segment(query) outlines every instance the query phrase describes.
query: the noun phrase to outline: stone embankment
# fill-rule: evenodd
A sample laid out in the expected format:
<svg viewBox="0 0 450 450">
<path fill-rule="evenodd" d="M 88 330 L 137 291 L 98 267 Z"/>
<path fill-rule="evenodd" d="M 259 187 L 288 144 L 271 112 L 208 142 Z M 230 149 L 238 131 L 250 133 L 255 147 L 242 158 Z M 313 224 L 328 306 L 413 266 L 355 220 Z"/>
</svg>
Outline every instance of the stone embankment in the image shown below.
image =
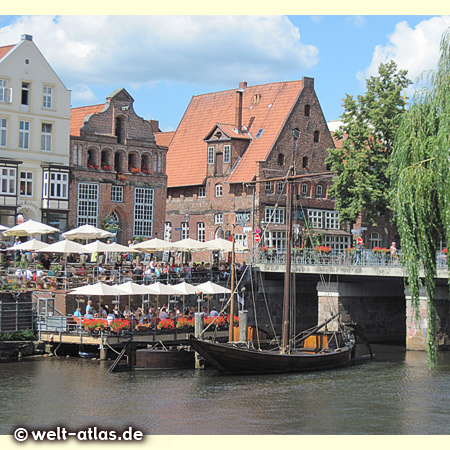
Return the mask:
<svg viewBox="0 0 450 450">
<path fill-rule="evenodd" d="M 0 343 L 0 362 L 13 360 L 18 359 L 22 357 L 35 355 L 44 353 L 45 347 L 42 342 L 34 341 L 4 341 Z"/>
</svg>

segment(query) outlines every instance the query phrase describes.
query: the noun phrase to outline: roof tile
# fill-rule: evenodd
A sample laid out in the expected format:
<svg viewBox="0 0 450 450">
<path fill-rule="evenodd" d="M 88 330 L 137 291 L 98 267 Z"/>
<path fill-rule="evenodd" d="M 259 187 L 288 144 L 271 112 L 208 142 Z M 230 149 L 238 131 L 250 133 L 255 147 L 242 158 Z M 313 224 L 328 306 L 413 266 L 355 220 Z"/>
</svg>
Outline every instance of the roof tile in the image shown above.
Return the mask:
<svg viewBox="0 0 450 450">
<path fill-rule="evenodd" d="M 9 46 L 4 46 L 0 47 L 0 60 L 10 52 L 15 46 L 16 45 L 7 45 Z"/>
<path fill-rule="evenodd" d="M 105 106 L 104 104 L 88 106 L 73 108 L 71 109 L 70 132 L 70 136 L 80 136 L 80 130 L 84 124 L 84 120 L 86 116 L 97 113 L 103 110 Z"/>
</svg>

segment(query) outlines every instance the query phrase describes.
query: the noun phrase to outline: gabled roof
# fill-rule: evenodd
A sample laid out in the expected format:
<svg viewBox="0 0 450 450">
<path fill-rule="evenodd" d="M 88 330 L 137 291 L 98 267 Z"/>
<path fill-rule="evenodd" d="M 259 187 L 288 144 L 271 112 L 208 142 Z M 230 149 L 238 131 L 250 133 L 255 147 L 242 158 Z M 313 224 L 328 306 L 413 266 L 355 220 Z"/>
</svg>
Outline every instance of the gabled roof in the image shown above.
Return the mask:
<svg viewBox="0 0 450 450">
<path fill-rule="evenodd" d="M 0 60 L 10 52 L 15 46 L 16 45 L 7 45 L 9 46 L 4 46 L 0 47 Z"/>
<path fill-rule="evenodd" d="M 168 187 L 195 185 L 202 184 L 207 172 L 207 145 L 203 140 L 214 126 L 220 123 L 235 124 L 236 89 L 232 89 L 193 97 L 181 121 L 169 147 L 167 163 Z M 242 124 L 248 132 L 252 140 L 242 158 L 227 181 L 232 182 L 240 182 L 251 181 L 256 174 L 257 162 L 265 159 L 271 150 L 277 138 L 303 87 L 302 81 L 290 81 L 247 87 L 243 90 L 242 107 Z M 258 134 L 259 129 L 263 131 Z"/>
<path fill-rule="evenodd" d="M 88 106 L 73 108 L 71 109 L 70 132 L 70 136 L 80 136 L 80 130 L 84 124 L 84 121 L 87 116 L 100 112 L 105 108 L 105 104 L 101 104 L 97 105 Z"/>
<path fill-rule="evenodd" d="M 170 131 L 172 132 L 154 132 L 155 139 L 158 146 L 170 147 L 169 146 L 175 134 L 175 131 Z"/>
<path fill-rule="evenodd" d="M 207 135 L 204 140 L 206 141 L 210 139 L 216 129 L 219 129 L 227 138 L 232 139 L 241 139 L 250 140 L 251 138 L 248 132 L 244 130 L 239 133 L 235 125 L 221 124 L 216 124 L 212 130 Z"/>
</svg>

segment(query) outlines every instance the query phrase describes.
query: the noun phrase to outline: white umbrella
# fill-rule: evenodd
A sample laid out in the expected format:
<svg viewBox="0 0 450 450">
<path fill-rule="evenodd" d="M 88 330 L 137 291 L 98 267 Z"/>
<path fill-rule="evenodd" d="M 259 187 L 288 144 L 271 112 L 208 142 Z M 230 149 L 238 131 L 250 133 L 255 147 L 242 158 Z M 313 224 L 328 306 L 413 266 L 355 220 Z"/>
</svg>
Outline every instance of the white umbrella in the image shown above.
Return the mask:
<svg viewBox="0 0 450 450">
<path fill-rule="evenodd" d="M 107 244 L 97 240 L 95 241 L 90 243 L 83 246 L 84 248 L 88 250 L 88 252 L 106 252 L 111 251 L 110 246 Z"/>
<path fill-rule="evenodd" d="M 175 285 L 171 285 L 171 287 L 177 291 L 177 293 L 184 295 L 193 295 L 199 292 L 197 286 L 184 282 L 182 282 Z"/>
<path fill-rule="evenodd" d="M 221 238 L 217 238 L 212 240 L 206 242 L 206 243 L 211 250 L 230 252 L 232 251 L 232 242 Z M 249 248 L 243 246 L 240 244 L 235 242 L 235 251 L 247 251 L 248 249 Z"/>
<path fill-rule="evenodd" d="M 4 235 L 9 236 L 28 236 L 36 234 L 48 234 L 52 233 L 59 232 L 59 229 L 49 226 L 49 225 L 34 221 L 30 219 L 3 232 Z"/>
<path fill-rule="evenodd" d="M 116 253 L 121 252 L 128 252 L 130 251 L 130 247 L 125 246 L 114 242 L 115 243 L 107 244 L 106 244 L 108 248 L 108 252 Z M 134 248 L 131 250 L 138 252 L 138 250 Z"/>
<path fill-rule="evenodd" d="M 10 247 L 5 250 L 22 250 L 26 251 L 37 250 L 41 249 L 45 247 L 48 247 L 48 243 L 47 243 L 34 239 L 27 241 L 20 244 L 19 245 Z"/>
<path fill-rule="evenodd" d="M 175 250 L 173 243 L 156 238 L 154 238 L 129 247 L 133 250 L 139 250 L 145 252 L 152 252 L 170 250 Z"/>
<path fill-rule="evenodd" d="M 71 240 L 76 239 L 86 239 L 84 240 L 93 239 L 98 239 L 110 237 L 114 237 L 115 234 L 105 230 L 96 227 L 91 225 L 86 224 L 64 233 L 62 234 L 62 238 Z"/>
<path fill-rule="evenodd" d="M 93 296 L 113 296 L 128 295 L 124 291 L 120 289 L 116 286 L 112 286 L 99 282 L 94 284 L 82 286 L 74 289 L 69 292 L 71 294 Z"/>
<path fill-rule="evenodd" d="M 207 282 L 197 285 L 196 288 L 197 292 L 201 292 L 205 294 L 226 294 L 231 293 L 231 290 L 220 285 L 212 282 L 211 281 L 207 281 Z"/>
<path fill-rule="evenodd" d="M 150 286 L 142 285 L 130 281 L 117 285 L 115 285 L 116 288 L 121 290 L 125 293 L 129 295 L 147 295 L 151 293 L 149 287 Z"/>
<path fill-rule="evenodd" d="M 1 225 L 0 226 L 0 233 L 1 233 L 9 229 L 8 227 Z"/>
<path fill-rule="evenodd" d="M 149 293 L 155 295 L 172 295 L 179 294 L 179 292 L 174 289 L 173 286 L 164 284 L 159 282 L 157 282 L 147 286 Z"/>
<path fill-rule="evenodd" d="M 185 251 L 206 251 L 210 250 L 210 249 L 206 243 L 195 240 L 190 238 L 188 238 L 178 241 L 172 243 L 173 247 L 174 250 Z"/>
</svg>

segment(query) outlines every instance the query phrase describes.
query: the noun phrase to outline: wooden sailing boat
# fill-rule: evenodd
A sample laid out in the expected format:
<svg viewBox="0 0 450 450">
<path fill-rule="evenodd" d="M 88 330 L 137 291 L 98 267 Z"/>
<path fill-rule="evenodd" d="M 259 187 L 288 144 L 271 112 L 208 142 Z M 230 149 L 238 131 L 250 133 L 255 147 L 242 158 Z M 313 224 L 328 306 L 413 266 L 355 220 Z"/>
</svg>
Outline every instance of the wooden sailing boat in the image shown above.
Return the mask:
<svg viewBox="0 0 450 450">
<path fill-rule="evenodd" d="M 293 181 L 301 176 L 295 176 L 295 170 L 292 165 L 287 180 L 287 202 L 286 206 L 287 216 L 287 237 L 286 268 L 284 288 L 283 315 L 282 346 L 255 349 L 246 343 L 238 343 L 232 342 L 234 334 L 233 329 L 233 321 L 230 319 L 230 343 L 221 343 L 190 337 L 191 346 L 198 353 L 212 366 L 224 374 L 255 374 L 284 373 L 331 369 L 345 366 L 349 364 L 354 354 L 355 339 L 350 331 L 321 331 L 327 324 L 338 317 L 339 313 L 331 317 L 326 321 L 306 332 L 300 334 L 298 340 L 289 338 L 289 315 L 291 270 Z M 232 277 L 231 312 L 230 317 L 233 317 L 234 305 L 234 286 Z M 293 156 L 295 162 L 295 147 L 299 137 L 294 131 Z"/>
</svg>

